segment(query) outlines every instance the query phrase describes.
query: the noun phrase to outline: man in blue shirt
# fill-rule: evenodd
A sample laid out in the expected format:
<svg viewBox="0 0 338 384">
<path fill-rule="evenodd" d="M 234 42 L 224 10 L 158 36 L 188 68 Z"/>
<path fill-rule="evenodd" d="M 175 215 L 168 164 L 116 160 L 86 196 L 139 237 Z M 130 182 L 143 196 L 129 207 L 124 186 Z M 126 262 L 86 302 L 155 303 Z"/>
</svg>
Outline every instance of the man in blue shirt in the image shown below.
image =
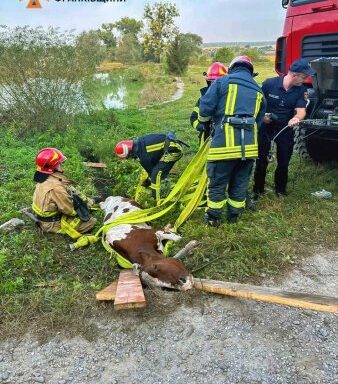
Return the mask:
<svg viewBox="0 0 338 384">
<path fill-rule="evenodd" d="M 254 177 L 254 200 L 258 199 L 260 194 L 264 193 L 265 180 L 268 163 L 268 157 L 272 139 L 286 126 L 289 126 L 276 138 L 277 154 L 277 166 L 274 177 L 276 196 L 281 197 L 286 195 L 286 188 L 288 177 L 288 166 L 292 155 L 294 140 L 294 129 L 300 121 L 304 119 L 306 115 L 307 97 L 307 89 L 303 84 L 308 76 L 313 74 L 313 71 L 305 59 L 300 59 L 292 63 L 287 75 L 267 79 L 262 85 L 262 89 L 267 102 L 267 108 L 263 123 L 259 130 L 258 145 L 259 143 L 259 157 L 256 162 L 256 167 Z"/>
<path fill-rule="evenodd" d="M 200 99 L 199 113 L 198 120 L 203 123 L 212 119 L 215 126 L 207 159 L 207 169 L 208 183 L 206 221 L 209 226 L 220 226 L 223 207 L 227 205 L 227 221 L 235 224 L 245 205 L 248 186 L 254 160 L 258 155 L 258 142 L 257 138 L 258 128 L 263 119 L 265 110 L 265 102 L 262 91 L 253 78 L 253 64 L 248 56 L 238 56 L 230 63 L 228 75 L 217 79 Z"/>
</svg>

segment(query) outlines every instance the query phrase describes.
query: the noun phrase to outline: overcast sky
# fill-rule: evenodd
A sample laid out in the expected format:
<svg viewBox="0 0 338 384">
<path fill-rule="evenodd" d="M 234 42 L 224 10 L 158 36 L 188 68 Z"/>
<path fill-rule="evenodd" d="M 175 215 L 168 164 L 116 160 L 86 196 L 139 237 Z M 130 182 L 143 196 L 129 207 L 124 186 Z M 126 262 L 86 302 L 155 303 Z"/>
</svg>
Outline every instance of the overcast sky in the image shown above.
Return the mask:
<svg viewBox="0 0 338 384">
<path fill-rule="evenodd" d="M 170 3 L 176 3 L 180 12 L 180 16 L 176 22 L 182 32 L 191 32 L 202 36 L 204 42 L 260 41 L 275 40 L 282 33 L 285 11 L 281 6 L 281 0 L 171 0 Z M 98 28 L 102 23 L 115 21 L 125 16 L 142 19 L 144 4 L 154 4 L 157 0 L 126 0 L 122 2 L 84 2 L 80 0 L 40 0 L 43 9 L 26 9 L 29 0 L 0 0 L 0 24 L 4 25 L 15 26 L 31 25 L 58 26 L 64 29 L 75 29 L 79 31 Z"/>
</svg>

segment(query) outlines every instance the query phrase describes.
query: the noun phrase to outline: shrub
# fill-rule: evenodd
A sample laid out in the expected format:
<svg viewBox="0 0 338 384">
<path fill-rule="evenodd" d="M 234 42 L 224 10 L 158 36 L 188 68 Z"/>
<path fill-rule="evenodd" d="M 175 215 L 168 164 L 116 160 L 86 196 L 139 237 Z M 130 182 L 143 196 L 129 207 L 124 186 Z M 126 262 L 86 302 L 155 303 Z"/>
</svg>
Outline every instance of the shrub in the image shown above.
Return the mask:
<svg viewBox="0 0 338 384">
<path fill-rule="evenodd" d="M 233 49 L 225 47 L 218 49 L 215 56 L 214 61 L 218 61 L 223 63 L 227 66 L 229 65 L 232 60 L 235 56 L 235 53 Z"/>
<path fill-rule="evenodd" d="M 16 125 L 22 131 L 29 132 L 43 130 L 52 127 L 62 130 L 70 123 L 77 112 L 86 110 L 86 102 L 81 85 L 82 79 L 93 74 L 100 55 L 96 55 L 93 49 L 92 38 L 77 37 L 69 32 L 62 33 L 52 28 L 45 30 L 40 27 L 35 28 L 25 27 L 17 27 L 13 29 L 2 26 L 0 30 L 0 114 L 3 121 Z"/>
</svg>

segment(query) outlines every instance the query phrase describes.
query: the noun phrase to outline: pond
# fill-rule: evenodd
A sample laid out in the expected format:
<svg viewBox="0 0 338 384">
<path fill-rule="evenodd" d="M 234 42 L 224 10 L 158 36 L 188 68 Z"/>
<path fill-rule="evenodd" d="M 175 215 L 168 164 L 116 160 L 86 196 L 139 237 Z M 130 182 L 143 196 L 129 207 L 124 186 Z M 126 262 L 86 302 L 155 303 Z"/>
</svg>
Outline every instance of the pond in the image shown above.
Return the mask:
<svg viewBox="0 0 338 384">
<path fill-rule="evenodd" d="M 124 109 L 128 107 L 137 107 L 139 94 L 144 85 L 144 82 L 131 82 L 125 81 L 124 76 L 110 73 L 98 73 L 94 75 L 93 80 L 86 84 L 86 93 L 92 108 L 97 109 L 107 108 L 108 109 Z"/>
</svg>

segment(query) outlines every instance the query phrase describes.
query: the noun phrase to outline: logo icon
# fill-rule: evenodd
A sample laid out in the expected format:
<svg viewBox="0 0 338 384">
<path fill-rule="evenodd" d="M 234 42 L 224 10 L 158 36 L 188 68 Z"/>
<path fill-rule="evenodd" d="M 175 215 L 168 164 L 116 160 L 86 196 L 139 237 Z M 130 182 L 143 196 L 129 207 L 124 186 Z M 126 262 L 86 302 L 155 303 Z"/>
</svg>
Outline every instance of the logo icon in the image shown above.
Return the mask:
<svg viewBox="0 0 338 384">
<path fill-rule="evenodd" d="M 42 0 L 25 0 L 28 1 L 27 7 L 25 8 L 32 9 L 37 9 L 42 8 L 41 3 Z M 44 1 L 48 1 L 50 0 L 46 0 Z M 24 0 L 19 0 L 22 1 Z"/>
</svg>

